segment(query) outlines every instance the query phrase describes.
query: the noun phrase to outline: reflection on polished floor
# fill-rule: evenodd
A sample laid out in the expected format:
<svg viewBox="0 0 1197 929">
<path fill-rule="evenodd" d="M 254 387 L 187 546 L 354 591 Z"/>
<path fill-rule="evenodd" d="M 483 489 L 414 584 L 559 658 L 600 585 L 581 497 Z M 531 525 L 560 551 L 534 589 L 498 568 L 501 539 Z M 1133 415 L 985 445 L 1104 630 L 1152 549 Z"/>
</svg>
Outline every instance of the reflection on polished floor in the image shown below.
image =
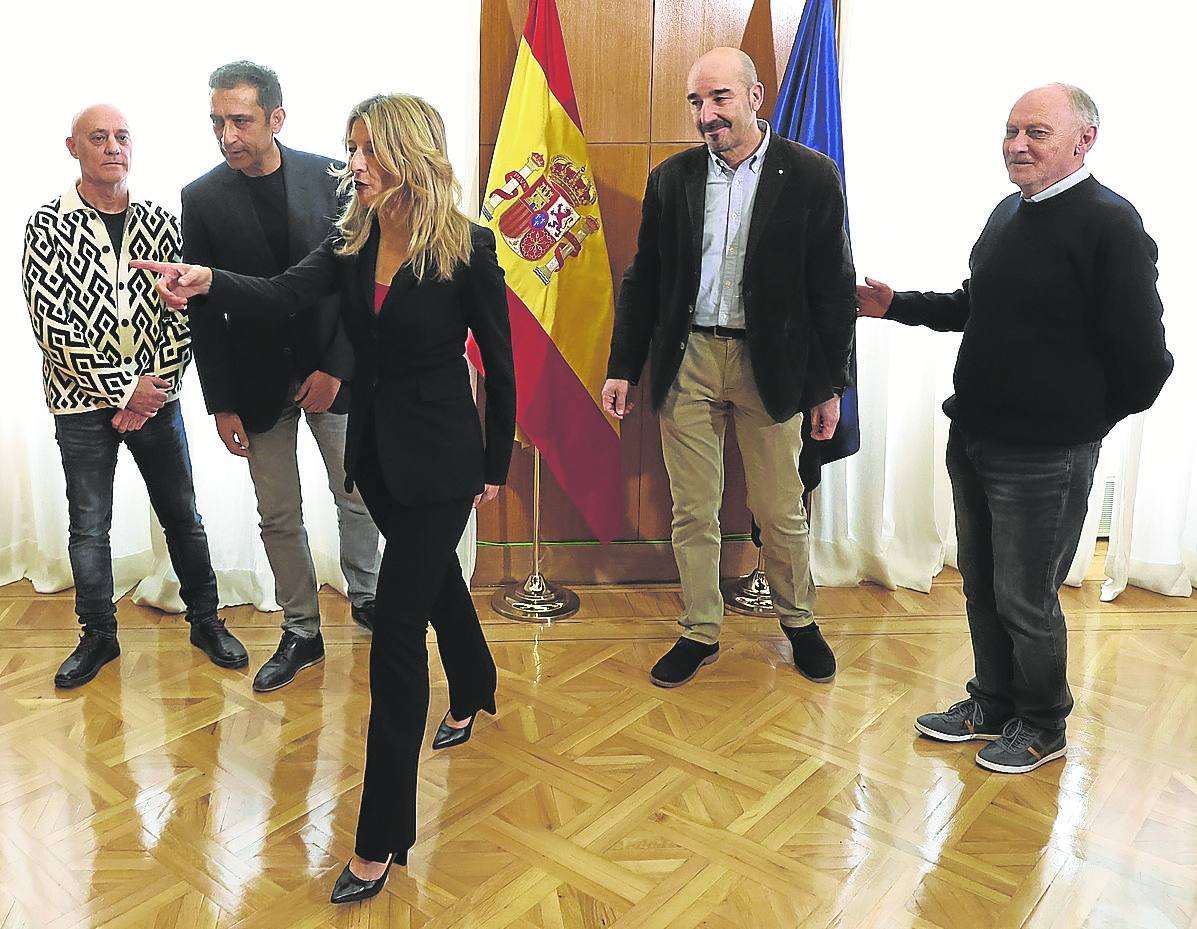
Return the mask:
<svg viewBox="0 0 1197 929">
<path fill-rule="evenodd" d="M 485 617 L 501 673 L 498 717 L 483 717 L 467 745 L 423 760 L 420 837 L 406 870 L 394 871 L 380 898 L 339 910 L 325 901 L 352 844 L 366 712 L 367 635 L 351 623 L 343 598 L 322 593 L 328 660 L 276 694 L 252 695 L 251 674 L 277 643 L 276 617 L 234 608 L 227 617 L 252 653 L 249 670 L 222 672 L 189 645 L 182 619 L 120 603 L 122 657 L 79 691 L 55 692 L 52 674 L 75 640 L 70 593 L 37 597 L 26 582 L 0 588 L 0 929 L 123 927 L 142 929 L 317 929 L 323 927 L 578 929 L 815 929 L 1018 929 L 1194 929 L 1197 925 L 1197 600 L 1166 599 L 1130 589 L 1114 604 L 1100 604 L 1096 582 L 1066 594 L 1075 710 L 1067 759 L 1025 776 L 991 775 L 973 764 L 977 745 L 937 745 L 914 736 L 915 713 L 956 700 L 971 664 L 958 577 L 948 570 L 927 595 L 869 587 L 820 591 L 821 614 L 841 670 L 833 685 L 809 684 L 791 670 L 787 643 L 772 622 L 728 616 L 721 659 L 677 691 L 652 687 L 645 670 L 674 637 L 679 598 L 674 588 L 585 589 L 581 615 L 546 629 Z M 435 664 L 429 737 L 446 706 L 443 677 Z"/>
</svg>

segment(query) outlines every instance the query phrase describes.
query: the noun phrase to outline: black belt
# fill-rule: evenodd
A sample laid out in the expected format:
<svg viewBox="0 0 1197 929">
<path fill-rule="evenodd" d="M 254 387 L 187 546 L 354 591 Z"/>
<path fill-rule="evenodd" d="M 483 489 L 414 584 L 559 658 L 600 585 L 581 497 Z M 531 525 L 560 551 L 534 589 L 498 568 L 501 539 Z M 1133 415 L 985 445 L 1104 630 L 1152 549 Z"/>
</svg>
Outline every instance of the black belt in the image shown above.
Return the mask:
<svg viewBox="0 0 1197 929">
<path fill-rule="evenodd" d="M 709 334 L 721 339 L 740 339 L 745 337 L 746 333 L 746 329 L 736 328 L 730 328 L 716 325 L 715 326 L 691 325 L 691 331 Z"/>
</svg>

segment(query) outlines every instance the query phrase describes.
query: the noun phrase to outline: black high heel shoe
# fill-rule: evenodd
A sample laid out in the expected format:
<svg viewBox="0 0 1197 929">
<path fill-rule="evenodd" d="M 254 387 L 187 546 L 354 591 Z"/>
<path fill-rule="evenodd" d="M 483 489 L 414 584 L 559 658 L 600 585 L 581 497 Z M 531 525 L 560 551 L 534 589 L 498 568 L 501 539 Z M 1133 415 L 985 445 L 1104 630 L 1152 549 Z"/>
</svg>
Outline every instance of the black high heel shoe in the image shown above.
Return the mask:
<svg viewBox="0 0 1197 929">
<path fill-rule="evenodd" d="M 334 904 L 342 904 L 362 901 L 376 896 L 382 889 L 386 881 L 391 866 L 394 862 L 396 856 L 392 854 L 387 860 L 386 867 L 381 877 L 372 881 L 360 878 L 353 874 L 348 862 L 336 881 L 330 897 L 330 902 Z"/>
<path fill-rule="evenodd" d="M 478 715 L 476 711 L 470 718 L 469 722 L 459 728 L 455 728 L 448 725 L 449 712 L 447 713 L 440 723 L 432 741 L 432 748 L 436 750 L 448 748 L 463 744 L 468 741 L 471 735 L 473 725 Z"/>
<path fill-rule="evenodd" d="M 432 741 L 432 749 L 437 750 L 456 746 L 467 742 L 471 735 L 473 725 L 477 718 L 479 712 L 486 712 L 493 716 L 497 713 L 493 697 L 490 703 L 479 708 L 470 718 L 469 722 L 464 726 L 456 729 L 446 724 L 450 714 L 447 712 L 439 725 Z"/>
</svg>

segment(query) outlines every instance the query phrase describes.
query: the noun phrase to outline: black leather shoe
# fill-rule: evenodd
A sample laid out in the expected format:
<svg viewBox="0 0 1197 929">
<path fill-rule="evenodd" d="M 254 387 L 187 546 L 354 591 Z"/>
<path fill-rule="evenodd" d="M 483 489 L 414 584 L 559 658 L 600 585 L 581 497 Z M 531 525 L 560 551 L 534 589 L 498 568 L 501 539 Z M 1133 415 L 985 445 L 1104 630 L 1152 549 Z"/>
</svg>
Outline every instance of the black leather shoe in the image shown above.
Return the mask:
<svg viewBox="0 0 1197 929">
<path fill-rule="evenodd" d="M 375 603 L 374 599 L 364 603 L 360 606 L 351 606 L 351 617 L 357 624 L 368 631 L 372 631 L 374 627 Z"/>
<path fill-rule="evenodd" d="M 708 645 L 683 637 L 655 664 L 650 673 L 650 679 L 653 684 L 661 687 L 670 688 L 680 686 L 691 680 L 702 666 L 712 663 L 718 659 L 719 644 Z"/>
<path fill-rule="evenodd" d="M 463 744 L 468 741 L 471 735 L 473 726 L 478 714 L 472 715 L 464 727 L 454 728 L 448 725 L 449 714 L 447 712 L 439 726 L 432 741 L 432 748 L 436 750 L 448 748 Z"/>
<path fill-rule="evenodd" d="M 253 690 L 259 692 L 268 692 L 280 688 L 293 681 L 299 671 L 323 661 L 325 655 L 323 639 L 319 632 L 314 638 L 306 638 L 292 632 L 284 632 L 276 652 L 258 671 L 253 682 Z"/>
<path fill-rule="evenodd" d="M 344 868 L 336 881 L 330 897 L 330 902 L 334 904 L 345 904 L 365 900 L 376 896 L 382 889 L 386 881 L 391 866 L 394 862 L 395 856 L 393 855 L 387 860 L 386 869 L 381 877 L 373 881 L 368 881 L 360 878 L 353 874 L 348 863 Z"/>
<path fill-rule="evenodd" d="M 794 666 L 800 674 L 813 682 L 824 683 L 831 681 L 836 675 L 836 662 L 833 652 L 824 639 L 816 623 L 812 621 L 809 625 L 796 628 L 781 626 L 792 647 Z"/>
<path fill-rule="evenodd" d="M 77 687 L 90 681 L 95 677 L 102 666 L 120 655 L 120 650 L 115 631 L 103 632 L 85 628 L 75 649 L 62 664 L 55 675 L 55 687 L 66 689 Z"/>
<path fill-rule="evenodd" d="M 190 642 L 205 653 L 214 664 L 224 668 L 241 668 L 248 664 L 248 654 L 241 642 L 226 628 L 224 620 L 218 617 L 191 622 Z"/>
</svg>

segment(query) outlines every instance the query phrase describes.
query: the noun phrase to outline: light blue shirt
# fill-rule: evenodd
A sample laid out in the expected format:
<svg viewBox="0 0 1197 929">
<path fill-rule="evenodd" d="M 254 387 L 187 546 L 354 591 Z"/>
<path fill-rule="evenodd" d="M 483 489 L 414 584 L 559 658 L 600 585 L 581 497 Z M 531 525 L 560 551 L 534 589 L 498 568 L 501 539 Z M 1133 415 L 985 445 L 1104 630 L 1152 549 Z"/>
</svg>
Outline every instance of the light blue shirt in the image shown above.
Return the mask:
<svg viewBox="0 0 1197 929">
<path fill-rule="evenodd" d="M 767 121 L 757 120 L 765 136 L 755 152 L 733 170 L 717 155 L 710 153 L 706 186 L 699 289 L 695 306 L 693 324 L 743 329 L 745 325 L 742 292 L 745 253 L 757 187 L 771 133 Z"/>
</svg>

